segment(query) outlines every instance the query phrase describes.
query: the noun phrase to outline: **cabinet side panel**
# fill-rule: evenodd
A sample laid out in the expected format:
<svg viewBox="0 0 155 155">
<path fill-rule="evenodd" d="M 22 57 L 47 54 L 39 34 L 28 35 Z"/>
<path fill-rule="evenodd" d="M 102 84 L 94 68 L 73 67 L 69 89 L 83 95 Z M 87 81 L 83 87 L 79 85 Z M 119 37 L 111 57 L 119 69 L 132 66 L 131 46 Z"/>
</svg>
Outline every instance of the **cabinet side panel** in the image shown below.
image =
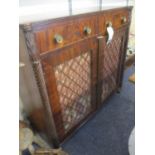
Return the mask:
<svg viewBox="0 0 155 155">
<path fill-rule="evenodd" d="M 27 116 L 28 117 L 30 118 L 32 123 L 39 131 L 43 131 L 45 130 L 44 111 L 42 104 L 42 102 L 37 85 L 34 74 L 33 70 L 29 57 L 26 46 L 25 42 L 24 35 L 21 29 L 20 30 L 20 34 L 19 59 L 20 63 L 19 74 L 19 91 L 20 97 L 22 101 L 24 110 Z"/>
</svg>

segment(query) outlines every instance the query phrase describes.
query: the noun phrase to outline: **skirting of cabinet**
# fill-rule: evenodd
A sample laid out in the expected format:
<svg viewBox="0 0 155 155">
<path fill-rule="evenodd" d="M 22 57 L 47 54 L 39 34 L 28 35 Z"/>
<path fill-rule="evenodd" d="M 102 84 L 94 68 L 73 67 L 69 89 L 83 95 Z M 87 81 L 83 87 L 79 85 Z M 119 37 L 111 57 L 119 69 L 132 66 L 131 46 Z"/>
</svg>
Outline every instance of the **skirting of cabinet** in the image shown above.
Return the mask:
<svg viewBox="0 0 155 155">
<path fill-rule="evenodd" d="M 42 106 L 37 106 L 37 103 L 28 104 L 31 106 L 30 118 L 32 122 L 38 130 L 45 133 L 48 137 L 49 141 L 53 143 L 54 147 L 58 147 L 60 142 L 62 142 L 93 115 L 104 103 L 104 101 L 120 87 L 122 83 L 124 63 L 128 38 L 128 33 L 131 17 L 131 7 L 127 7 L 123 8 L 103 11 L 59 19 L 46 22 L 33 23 L 29 25 L 22 25 L 22 29 L 25 37 L 25 42 L 31 61 L 42 102 Z M 106 30 L 108 22 L 114 28 L 114 36 L 110 43 L 107 44 L 107 34 Z"/>
</svg>

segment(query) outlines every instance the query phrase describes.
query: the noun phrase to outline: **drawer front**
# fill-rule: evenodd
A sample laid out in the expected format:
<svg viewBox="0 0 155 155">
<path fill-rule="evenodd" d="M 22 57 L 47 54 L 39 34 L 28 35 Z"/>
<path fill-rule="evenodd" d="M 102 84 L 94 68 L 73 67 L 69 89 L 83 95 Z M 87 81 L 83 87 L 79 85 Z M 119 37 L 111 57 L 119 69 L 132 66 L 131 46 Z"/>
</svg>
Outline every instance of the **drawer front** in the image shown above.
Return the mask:
<svg viewBox="0 0 155 155">
<path fill-rule="evenodd" d="M 108 23 L 111 22 L 112 26 L 114 29 L 115 30 L 120 28 L 127 24 L 129 24 L 130 20 L 129 15 L 130 15 L 128 10 L 120 10 L 116 11 L 108 11 L 103 14 L 100 14 L 99 17 L 99 33 L 106 34 L 106 28 Z"/>
<path fill-rule="evenodd" d="M 113 24 L 115 29 L 121 28 L 123 26 L 129 23 L 130 21 L 129 15 L 129 11 L 127 10 L 124 10 L 116 12 L 113 16 Z"/>
<path fill-rule="evenodd" d="M 96 29 L 97 20 L 96 16 L 91 16 L 93 17 L 85 17 L 80 19 L 76 19 L 68 21 L 57 22 L 53 24 L 48 25 L 47 27 L 42 30 L 36 31 L 35 34 L 36 42 L 40 53 L 41 53 L 53 50 L 70 44 L 76 41 L 78 41 L 82 39 L 87 38 L 96 34 L 97 34 Z"/>
</svg>

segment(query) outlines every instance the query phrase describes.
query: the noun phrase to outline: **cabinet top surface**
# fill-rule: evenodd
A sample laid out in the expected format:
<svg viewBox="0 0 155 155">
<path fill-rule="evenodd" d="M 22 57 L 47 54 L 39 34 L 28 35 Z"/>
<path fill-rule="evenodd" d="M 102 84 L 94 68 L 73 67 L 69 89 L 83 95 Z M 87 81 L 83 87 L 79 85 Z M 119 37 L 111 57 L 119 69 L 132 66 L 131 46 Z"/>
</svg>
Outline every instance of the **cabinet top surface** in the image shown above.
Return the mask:
<svg viewBox="0 0 155 155">
<path fill-rule="evenodd" d="M 111 8 L 107 7 L 109 8 L 105 8 L 102 10 L 97 10 L 90 12 L 82 13 L 74 15 L 75 14 L 71 15 L 68 15 L 64 14 L 64 16 L 62 11 L 62 16 L 55 16 L 49 13 L 45 15 L 46 14 L 38 14 L 32 15 L 31 14 L 31 18 L 29 18 L 30 16 L 27 16 L 24 20 L 20 20 L 20 23 L 18 24 L 23 25 L 36 25 L 40 24 L 38 25 L 46 24 L 55 20 L 57 20 L 65 18 L 71 18 L 78 17 L 82 15 L 95 15 L 95 14 L 103 12 L 103 13 L 109 11 L 114 11 L 118 10 L 125 9 L 131 10 L 132 8 L 132 6 L 128 6 L 124 7 Z"/>
</svg>

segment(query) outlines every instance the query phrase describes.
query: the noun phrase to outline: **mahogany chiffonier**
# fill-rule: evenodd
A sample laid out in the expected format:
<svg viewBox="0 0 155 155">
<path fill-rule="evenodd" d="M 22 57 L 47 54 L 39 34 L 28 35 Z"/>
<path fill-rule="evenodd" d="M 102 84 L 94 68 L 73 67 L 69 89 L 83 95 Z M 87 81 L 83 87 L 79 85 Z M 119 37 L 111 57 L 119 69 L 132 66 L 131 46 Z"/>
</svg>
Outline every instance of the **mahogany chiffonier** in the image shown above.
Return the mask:
<svg viewBox="0 0 155 155">
<path fill-rule="evenodd" d="M 117 91 L 121 88 L 123 75 L 125 57 L 128 39 L 129 28 L 131 19 L 131 13 L 132 7 L 121 7 L 123 8 L 112 9 L 90 13 L 72 16 L 25 24 L 20 25 L 20 44 L 21 46 L 20 51 L 25 53 L 21 54 L 21 61 L 25 61 L 25 70 L 23 78 L 25 78 L 27 88 L 29 84 L 29 94 L 26 98 L 30 99 L 24 105 L 29 111 L 28 115 L 32 123 L 37 130 L 45 134 L 50 142 L 56 147 L 68 137 L 72 133 L 77 129 L 104 104 L 104 101 L 113 93 Z M 109 34 L 107 32 L 108 27 L 112 27 L 114 34 L 109 42 L 107 42 Z M 28 74 L 25 74 L 27 69 Z"/>
</svg>

